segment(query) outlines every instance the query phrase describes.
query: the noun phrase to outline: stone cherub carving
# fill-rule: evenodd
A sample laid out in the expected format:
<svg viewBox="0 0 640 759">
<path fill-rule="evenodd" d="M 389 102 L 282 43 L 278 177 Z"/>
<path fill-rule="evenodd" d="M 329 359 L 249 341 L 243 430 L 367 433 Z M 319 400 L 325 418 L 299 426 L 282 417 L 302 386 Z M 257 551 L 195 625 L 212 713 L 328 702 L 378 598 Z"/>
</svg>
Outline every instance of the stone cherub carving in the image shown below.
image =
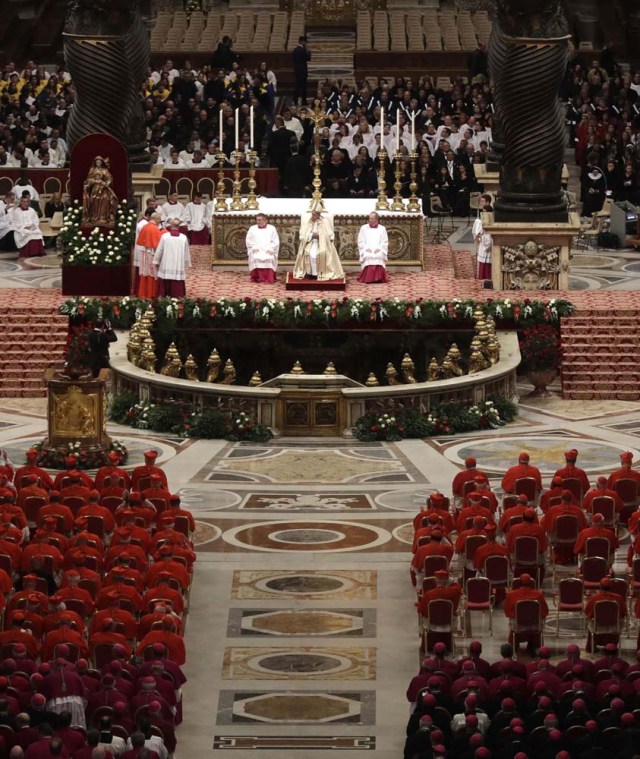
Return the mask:
<svg viewBox="0 0 640 759">
<path fill-rule="evenodd" d="M 502 246 L 503 262 L 502 269 L 505 274 L 505 284 L 510 289 L 526 290 L 545 289 L 553 289 L 557 287 L 558 274 L 560 270 L 560 246 L 548 247 L 540 245 L 531 240 L 523 244 L 514 246 Z"/>
</svg>

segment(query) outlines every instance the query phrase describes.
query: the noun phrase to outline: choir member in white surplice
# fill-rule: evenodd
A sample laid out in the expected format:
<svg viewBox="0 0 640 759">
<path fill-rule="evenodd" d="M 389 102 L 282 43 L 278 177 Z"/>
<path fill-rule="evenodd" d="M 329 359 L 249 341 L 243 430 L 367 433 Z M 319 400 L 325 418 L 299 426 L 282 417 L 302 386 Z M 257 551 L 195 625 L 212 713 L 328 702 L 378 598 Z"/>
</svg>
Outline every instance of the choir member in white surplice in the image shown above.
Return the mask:
<svg viewBox="0 0 640 759">
<path fill-rule="evenodd" d="M 188 231 L 185 222 L 186 208 L 182 203 L 178 201 L 178 194 L 174 192 L 169 195 L 168 200 L 160 208 L 165 225 L 167 225 L 171 219 L 180 219 L 180 232 L 186 235 Z"/>
<path fill-rule="evenodd" d="M 256 224 L 250 227 L 247 233 L 246 242 L 251 281 L 271 284 L 275 282 L 275 274 L 278 266 L 279 240 L 278 233 L 274 226 L 269 224 L 267 216 L 260 212 L 256 217 Z"/>
<path fill-rule="evenodd" d="M 206 219 L 208 204 L 203 204 L 200 193 L 194 193 L 192 202 L 187 204 L 184 218 L 188 231 L 189 241 L 191 245 L 206 245 L 210 242 L 208 226 Z"/>
<path fill-rule="evenodd" d="M 379 223 L 379 215 L 373 211 L 369 216 L 369 222 L 361 227 L 358 236 L 358 248 L 361 271 L 357 278 L 359 282 L 368 284 L 373 283 L 384 283 L 388 282 L 386 267 L 388 255 L 388 237 L 386 228 Z"/>
<path fill-rule="evenodd" d="M 38 217 L 36 211 L 30 207 L 30 198 L 26 196 L 21 198 L 18 207 L 13 210 L 10 218 L 14 234 L 15 245 L 19 251 L 19 258 L 45 256 L 43 237 L 40 230 Z"/>
<path fill-rule="evenodd" d="M 191 260 L 188 240 L 186 236 L 180 232 L 180 219 L 170 219 L 169 234 L 162 235 L 159 242 L 152 262 L 157 268 L 158 290 L 158 297 L 166 296 L 180 298 L 186 295 L 185 281 L 186 277 L 186 269 L 191 267 Z"/>
</svg>

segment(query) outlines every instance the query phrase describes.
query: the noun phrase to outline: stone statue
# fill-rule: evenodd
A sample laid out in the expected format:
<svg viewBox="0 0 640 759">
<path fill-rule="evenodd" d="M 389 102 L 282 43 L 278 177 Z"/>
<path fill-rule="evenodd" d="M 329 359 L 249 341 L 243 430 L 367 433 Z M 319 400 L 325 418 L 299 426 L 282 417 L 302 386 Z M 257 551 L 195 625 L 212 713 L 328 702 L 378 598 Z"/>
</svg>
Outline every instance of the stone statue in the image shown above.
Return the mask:
<svg viewBox="0 0 640 759">
<path fill-rule="evenodd" d="M 503 259 L 502 269 L 505 274 L 505 286 L 511 289 L 526 290 L 549 289 L 558 289 L 558 274 L 560 270 L 560 246 L 544 247 L 530 240 L 523 244 L 512 246 L 506 246 L 502 247 Z"/>
<path fill-rule="evenodd" d="M 74 106 L 70 113 L 67 129 L 67 141 L 71 149 L 82 136 L 94 133 L 108 133 L 126 146 L 131 163 L 148 163 L 147 145 L 141 92 L 150 58 L 149 36 L 144 27 L 138 7 L 138 0 L 70 0 L 63 35 L 65 61 L 72 78 L 75 89 Z"/>
<path fill-rule="evenodd" d="M 497 64 L 500 68 L 497 81 L 497 108 L 498 120 L 503 132 L 504 144 L 500 167 L 500 193 L 493 212 L 497 222 L 565 222 L 569 220 L 566 204 L 562 194 L 561 175 L 564 160 L 565 138 L 564 112 L 558 97 L 558 90 L 566 70 L 569 38 L 568 25 L 559 0 L 497 0 L 498 21 L 506 49 Z"/>
<path fill-rule="evenodd" d="M 209 383 L 215 383 L 219 377 L 222 361 L 218 353 L 217 349 L 214 348 L 209 357 L 207 363 L 208 372 L 206 381 Z"/>
<path fill-rule="evenodd" d="M 236 371 L 231 359 L 228 359 L 226 363 L 223 371 L 223 375 L 222 384 L 227 384 L 229 385 L 235 383 L 236 377 Z"/>
<path fill-rule="evenodd" d="M 109 158 L 104 159 L 100 156 L 95 156 L 83 186 L 83 203 L 82 226 L 97 226 L 110 227 L 114 226 L 118 201 L 117 197 L 112 189 L 113 177 L 109 169 Z"/>
<path fill-rule="evenodd" d="M 189 354 L 187 358 L 184 363 L 184 370 L 186 379 L 192 381 L 199 381 L 198 372 L 198 367 L 192 354 Z"/>
</svg>

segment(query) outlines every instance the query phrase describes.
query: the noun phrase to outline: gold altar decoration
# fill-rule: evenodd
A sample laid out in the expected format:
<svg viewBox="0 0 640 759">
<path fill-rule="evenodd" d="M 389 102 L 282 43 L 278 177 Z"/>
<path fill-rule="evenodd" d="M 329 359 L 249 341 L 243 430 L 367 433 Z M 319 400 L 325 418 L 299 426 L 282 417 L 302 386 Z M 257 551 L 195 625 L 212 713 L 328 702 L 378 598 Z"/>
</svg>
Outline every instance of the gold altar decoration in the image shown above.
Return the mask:
<svg viewBox="0 0 640 759">
<path fill-rule="evenodd" d="M 47 369 L 44 376 L 47 389 L 47 412 L 48 430 L 47 437 L 43 443 L 43 450 L 54 450 L 67 453 L 69 443 L 81 442 L 83 449 L 93 452 L 107 449 L 111 442 L 106 430 L 107 417 L 105 384 L 110 370 L 102 369 L 98 378 L 88 376 L 78 379 L 69 377 L 54 369 Z"/>
<path fill-rule="evenodd" d="M 156 362 L 155 345 L 153 339 L 149 333 L 144 339 L 140 356 L 137 366 L 143 370 L 155 373 L 156 369 Z"/>
<path fill-rule="evenodd" d="M 451 366 L 452 376 L 462 376 L 465 374 L 461 364 L 462 356 L 460 351 L 456 343 L 453 343 L 446 355 L 445 360 L 447 360 Z"/>
<path fill-rule="evenodd" d="M 417 182 L 416 164 L 418 156 L 415 150 L 410 153 L 410 183 L 409 187 L 410 191 L 410 197 L 407 205 L 406 210 L 413 213 L 419 213 L 422 209 L 421 203 L 417 197 L 416 192 L 418 187 Z"/>
<path fill-rule="evenodd" d="M 314 122 L 314 164 L 313 171 L 314 177 L 312 182 L 313 190 L 310 209 L 313 209 L 316 204 L 322 204 L 321 177 L 321 162 L 319 146 L 320 144 L 321 124 L 324 124 L 327 114 L 321 109 L 321 103 L 319 99 L 315 99 L 313 108 L 309 114 L 310 119 Z"/>
<path fill-rule="evenodd" d="M 400 384 L 397 378 L 398 373 L 393 364 L 390 361 L 385 372 L 385 377 L 389 385 L 395 385 Z"/>
<path fill-rule="evenodd" d="M 395 170 L 395 179 L 394 186 L 395 194 L 390 208 L 394 211 L 405 211 L 404 200 L 401 195 L 401 164 L 402 154 L 398 151 L 394 154 Z"/>
<path fill-rule="evenodd" d="M 231 359 L 228 359 L 225 365 L 223 372 L 222 384 L 225 384 L 229 385 L 235 383 L 236 377 L 236 371 Z"/>
<path fill-rule="evenodd" d="M 252 376 L 249 382 L 249 386 L 252 387 L 256 387 L 262 384 L 262 380 L 261 375 L 259 371 L 255 371 Z"/>
<path fill-rule="evenodd" d="M 502 271 L 505 284 L 504 289 L 526 290 L 558 289 L 558 284 L 560 269 L 560 256 L 561 246 L 554 246 L 548 247 L 529 240 L 523 244 L 508 246 L 502 246 Z"/>
<path fill-rule="evenodd" d="M 212 267 L 230 266 L 247 267 L 246 233 L 255 219 L 228 212 L 214 214 L 212 221 Z M 423 217 L 417 214 L 400 216 L 391 214 L 383 217 L 382 221 L 387 230 L 389 239 L 388 264 L 399 267 L 408 266 L 423 267 L 424 230 Z M 356 266 L 359 262 L 357 239 L 360 228 L 365 221 L 364 217 L 335 214 L 334 221 L 336 248 L 343 264 Z M 283 265 L 294 264 L 299 246 L 300 214 L 270 214 L 270 223 L 277 228 L 280 241 L 278 262 Z"/>
<path fill-rule="evenodd" d="M 471 353 L 469 364 L 469 375 L 474 374 L 487 368 L 488 363 L 479 349 L 474 348 Z"/>
<path fill-rule="evenodd" d="M 427 381 L 430 382 L 438 380 L 440 377 L 440 367 L 435 357 L 433 357 L 430 362 L 428 367 L 427 374 Z"/>
<path fill-rule="evenodd" d="M 450 357 L 447 355 L 443 360 L 442 365 L 440 371 L 440 379 L 449 379 L 457 376 L 453 363 Z"/>
<path fill-rule="evenodd" d="M 217 380 L 221 369 L 222 361 L 218 353 L 217 349 L 214 348 L 211 352 L 207 361 L 207 383 L 215 383 Z"/>
<path fill-rule="evenodd" d="M 142 340 L 138 321 L 132 327 L 129 334 L 129 338 L 127 346 L 127 357 L 129 362 L 137 366 L 142 348 Z"/>
<path fill-rule="evenodd" d="M 234 159 L 233 180 L 232 200 L 229 208 L 233 211 L 237 211 L 244 210 L 244 206 L 241 195 L 240 164 L 241 152 L 237 150 L 233 152 Z"/>
<path fill-rule="evenodd" d="M 328 376 L 332 376 L 337 374 L 337 372 L 335 366 L 333 362 L 329 362 L 326 367 L 323 373 L 324 375 Z"/>
<path fill-rule="evenodd" d="M 379 382 L 374 372 L 370 372 L 365 383 L 366 387 L 378 387 L 380 383 Z"/>
<path fill-rule="evenodd" d="M 224 167 L 226 160 L 226 155 L 222 151 L 216 154 L 216 159 L 219 164 L 218 181 L 216 185 L 215 200 L 215 212 L 223 212 L 228 210 L 227 199 L 225 194 Z"/>
<path fill-rule="evenodd" d="M 255 150 L 251 149 L 249 153 L 249 178 L 248 183 L 249 191 L 244 206 L 244 210 L 258 210 L 259 206 L 255 192 L 257 185 L 255 178 L 256 172 L 256 167 L 255 167 L 257 155 Z"/>
<path fill-rule="evenodd" d="M 176 378 L 180 377 L 182 366 L 181 358 L 174 341 L 172 342 L 166 352 L 164 358 L 164 362 L 160 372 L 162 375 Z"/>
<path fill-rule="evenodd" d="M 401 369 L 404 381 L 407 384 L 413 384 L 417 382 L 414 375 L 415 368 L 415 364 L 411 357 L 409 353 L 405 353 L 401 363 Z"/>
<path fill-rule="evenodd" d="M 378 198 L 376 204 L 376 211 L 384 210 L 387 211 L 391 208 L 386 192 L 386 166 L 387 152 L 383 145 L 381 139 L 381 146 L 378 152 L 378 164 L 379 168 L 378 173 L 378 189 L 379 187 Z"/>
<path fill-rule="evenodd" d="M 113 227 L 115 223 L 118 199 L 112 188 L 113 177 L 109 169 L 109 159 L 98 155 L 93 160 L 83 185 L 82 227 Z"/>
<path fill-rule="evenodd" d="M 295 362 L 291 370 L 290 369 L 290 374 L 296 374 L 300 375 L 305 373 L 301 365 L 300 361 L 295 361 Z"/>
<path fill-rule="evenodd" d="M 186 379 L 192 381 L 199 381 L 198 374 L 198 367 L 196 362 L 192 354 L 189 354 L 186 359 L 184 363 L 184 370 Z"/>
</svg>

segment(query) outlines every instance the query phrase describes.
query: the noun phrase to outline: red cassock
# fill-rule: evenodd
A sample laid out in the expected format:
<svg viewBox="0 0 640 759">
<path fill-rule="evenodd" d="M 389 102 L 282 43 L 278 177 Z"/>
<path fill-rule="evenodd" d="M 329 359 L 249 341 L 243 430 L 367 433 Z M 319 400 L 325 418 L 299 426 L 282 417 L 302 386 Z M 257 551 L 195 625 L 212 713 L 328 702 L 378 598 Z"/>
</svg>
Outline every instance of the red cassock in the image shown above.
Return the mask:
<svg viewBox="0 0 640 759">
<path fill-rule="evenodd" d="M 136 467 L 133 471 L 131 477 L 131 482 L 132 490 L 138 490 L 138 483 L 141 478 L 149 478 L 155 474 L 160 476 L 162 480 L 162 485 L 166 490 L 168 484 L 165 472 L 160 467 L 153 465 L 145 465 L 147 464 Z"/>
<path fill-rule="evenodd" d="M 99 592 L 96 602 L 97 607 L 99 610 L 111 607 L 112 597 L 112 591 L 116 588 L 119 595 L 131 602 L 136 612 L 140 611 L 142 603 L 142 598 L 136 589 L 128 585 L 120 584 L 105 587 Z"/>
<path fill-rule="evenodd" d="M 26 589 L 12 595 L 7 605 L 7 615 L 21 606 L 25 605 L 23 603 L 29 596 L 34 595 L 38 598 L 38 601 L 40 610 L 47 610 L 49 607 L 49 597 L 45 594 L 34 590 Z"/>
<path fill-rule="evenodd" d="M 60 491 L 61 500 L 70 497 L 83 499 L 87 501 L 91 492 L 92 488 L 82 483 L 69 485 Z"/>
<path fill-rule="evenodd" d="M 166 612 L 162 611 L 163 612 L 153 612 L 143 615 L 140 620 L 138 627 L 138 637 L 142 639 L 151 631 L 154 624 L 161 623 L 166 615 Z M 175 623 L 178 634 L 183 634 L 182 627 L 182 618 L 172 615 Z"/>
<path fill-rule="evenodd" d="M 162 529 L 167 522 L 172 521 L 177 517 L 184 517 L 188 519 L 189 525 L 189 531 L 192 532 L 195 530 L 195 521 L 191 512 L 185 509 L 170 506 L 167 510 L 163 511 L 157 520 L 159 529 Z"/>
<path fill-rule="evenodd" d="M 453 517 L 447 510 L 430 507 L 417 513 L 413 520 L 413 525 L 414 531 L 421 527 L 424 519 L 428 519 L 429 516 L 434 515 L 442 519 L 444 529 L 447 533 L 452 531 L 455 527 Z"/>
<path fill-rule="evenodd" d="M 6 517 L 15 526 L 21 530 L 24 530 L 28 525 L 24 510 L 16 504 L 9 504 L 7 503 L 2 505 L 0 512 L 0 522 L 4 522 Z"/>
<path fill-rule="evenodd" d="M 116 530 L 111 541 L 111 546 L 121 546 L 130 545 L 130 542 L 133 540 L 140 544 L 146 554 L 150 549 L 152 541 L 148 530 L 138 526 L 132 525 L 124 525 Z M 117 513 L 116 515 L 116 524 L 117 522 Z"/>
<path fill-rule="evenodd" d="M 16 571 L 20 568 L 22 555 L 22 550 L 20 547 L 10 540 L 0 539 L 0 554 L 9 556 L 11 562 L 12 570 Z"/>
<path fill-rule="evenodd" d="M 27 656 L 32 659 L 37 658 L 40 648 L 38 642 L 34 636 L 18 629 L 10 629 L 0 633 L 0 647 L 20 643 L 24 644 L 27 651 Z"/>
<path fill-rule="evenodd" d="M 38 525 L 41 525 L 44 519 L 48 516 L 58 517 L 62 518 L 65 532 L 69 533 L 73 531 L 74 525 L 74 518 L 73 513 L 69 507 L 61 503 L 48 503 L 39 510 L 38 515 Z"/>
<path fill-rule="evenodd" d="M 143 575 L 138 571 L 132 568 L 126 567 L 118 567 L 115 573 L 113 569 L 107 574 L 104 583 L 104 588 L 125 581 L 129 584 L 133 583 L 137 591 L 140 593 L 144 592 L 146 586 L 145 585 Z"/>
<path fill-rule="evenodd" d="M 168 561 L 164 560 L 154 562 L 146 574 L 145 581 L 148 587 L 154 585 L 158 578 L 158 575 L 163 572 L 169 572 L 176 578 L 183 588 L 189 587 L 191 579 L 187 569 L 181 564 L 170 559 Z"/>
<path fill-rule="evenodd" d="M 41 658 L 44 662 L 53 659 L 54 651 L 56 646 L 64 643 L 73 645 L 79 649 L 81 657 L 86 658 L 88 654 L 88 646 L 81 634 L 69 628 L 64 627 L 53 631 L 47 634 L 44 639 L 41 654 Z"/>
<path fill-rule="evenodd" d="M 170 492 L 166 487 L 153 486 L 146 489 L 141 493 L 145 499 L 159 499 L 164 500 L 168 506 L 168 504 L 172 494 Z"/>
<path fill-rule="evenodd" d="M 551 488 L 543 492 L 540 497 L 539 506 L 543 513 L 547 512 L 549 508 L 549 503 L 551 499 L 560 498 L 564 492 L 564 488 L 560 486 L 556 487 L 551 486 Z"/>
<path fill-rule="evenodd" d="M 82 749 L 85 745 L 86 742 L 83 735 L 76 729 L 70 727 L 68 728 L 58 728 L 53 735 L 59 737 L 67 751 L 72 755 L 74 755 L 76 751 Z"/>
<path fill-rule="evenodd" d="M 506 533 L 508 530 L 508 526 L 511 519 L 515 517 L 523 517 L 525 510 L 529 507 L 526 505 L 516 505 L 505 510 L 502 515 L 499 522 L 499 528 L 501 532 Z"/>
<path fill-rule="evenodd" d="M 600 488 L 596 487 L 587 492 L 583 500 L 583 509 L 587 512 L 591 512 L 593 499 L 604 496 L 612 498 L 615 503 L 615 509 L 616 513 L 620 513 L 624 507 L 623 501 L 622 500 L 616 491 L 609 488 Z M 629 530 L 634 531 L 631 527 L 631 517 L 629 523 Z M 634 522 L 634 528 L 638 518 L 638 516 Z"/>
<path fill-rule="evenodd" d="M 476 516 L 480 516 L 486 519 L 488 523 L 494 523 L 493 513 L 489 509 L 479 505 L 471 505 L 462 509 L 456 521 L 456 528 L 459 532 L 465 529 L 466 523 L 468 519 L 471 519 Z"/>
<path fill-rule="evenodd" d="M 69 617 L 72 621 L 73 628 L 79 632 L 84 632 L 85 624 L 83 619 L 79 614 L 74 611 L 68 610 L 58 611 L 53 613 L 47 614 L 44 620 L 44 633 L 46 634 L 54 630 L 58 627 L 59 622 L 62 617 Z"/>
<path fill-rule="evenodd" d="M 37 466 L 30 464 L 24 466 L 17 469 L 14 476 L 13 481 L 17 485 L 21 482 L 22 478 L 32 474 L 37 475 L 42 487 L 48 490 L 53 489 L 53 481 L 48 473 L 43 469 Z"/>
<path fill-rule="evenodd" d="M 455 680 L 451 686 L 451 698 L 455 701 L 457 700 L 458 696 L 468 689 L 470 683 L 475 682 L 474 690 L 478 691 L 478 697 L 481 702 L 485 702 L 488 694 L 488 682 L 481 676 L 477 673 L 473 673 L 468 675 L 464 675 Z"/>
<path fill-rule="evenodd" d="M 134 616 L 128 611 L 117 608 L 109 608 L 98 611 L 91 620 L 90 627 L 91 634 L 102 629 L 105 621 L 111 619 L 120 624 L 124 625 L 124 636 L 129 640 L 135 639 L 137 632 L 138 624 Z"/>
<path fill-rule="evenodd" d="M 617 602 L 619 609 L 620 619 L 626 617 L 627 607 L 624 599 L 618 594 L 602 590 L 600 590 L 590 596 L 586 603 L 584 613 L 586 618 L 589 619 L 593 618 L 595 605 L 597 602 L 607 600 Z"/>
<path fill-rule="evenodd" d="M 508 557 L 508 551 L 504 545 L 493 542 L 490 542 L 478 547 L 475 552 L 473 562 L 476 570 L 484 571 L 484 567 L 486 559 L 491 556 L 501 556 Z"/>
<path fill-rule="evenodd" d="M 43 559 L 51 558 L 55 571 L 59 571 L 63 564 L 64 558 L 61 552 L 55 546 L 41 543 L 33 543 L 26 546 L 22 551 L 21 568 L 22 572 L 28 572 L 32 567 L 34 562 L 39 559 Z"/>
<path fill-rule="evenodd" d="M 177 701 L 176 692 L 171 682 L 161 677 L 152 674 L 148 677 L 153 677 L 155 681 L 155 689 L 165 700 L 171 707 L 175 707 Z M 141 681 L 143 677 L 139 678 L 135 688 L 136 693 L 141 693 L 144 689 Z"/>
<path fill-rule="evenodd" d="M 480 495 L 484 499 L 482 503 L 487 508 L 494 514 L 498 507 L 498 500 L 494 493 L 489 488 L 480 488 L 469 493 L 463 501 L 463 505 L 466 507 L 471 505 L 471 498 L 475 493 Z M 486 506 L 487 499 L 490 505 Z"/>
<path fill-rule="evenodd" d="M 541 614 L 542 618 L 547 618 L 549 611 L 547 603 L 542 592 L 536 589 L 528 587 L 523 587 L 509 591 L 506 596 L 503 607 L 505 615 L 509 618 L 515 618 L 516 608 L 517 602 L 524 600 L 536 600 L 540 602 Z"/>
<path fill-rule="evenodd" d="M 461 587 L 456 583 L 446 586 L 438 586 L 426 592 L 422 595 L 418 604 L 418 611 L 421 616 L 428 617 L 428 606 L 431 601 L 436 600 L 450 600 L 453 604 L 453 609 L 454 613 L 457 611 L 462 594 Z"/>
<path fill-rule="evenodd" d="M 447 530 L 443 530 L 441 526 L 431 526 L 421 527 L 414 532 L 412 547 L 412 553 L 415 554 L 419 547 L 419 543 L 422 538 L 430 537 L 431 533 L 435 530 L 439 530 L 441 533 L 445 534 Z"/>
<path fill-rule="evenodd" d="M 87 699 L 86 713 L 88 718 L 99 708 L 105 706 L 113 707 L 116 703 L 121 702 L 128 705 L 129 700 L 126 695 L 114 688 L 108 688 L 104 687 L 90 694 Z"/>
<path fill-rule="evenodd" d="M 530 536 L 538 539 L 538 550 L 540 554 L 545 551 L 548 545 L 545 530 L 539 524 L 527 522 L 522 522 L 512 526 L 509 531 L 507 537 L 507 549 L 511 554 L 514 551 L 516 538 L 523 536 Z"/>
<path fill-rule="evenodd" d="M 164 630 L 153 630 L 144 637 L 138 645 L 136 652 L 137 657 L 141 657 L 145 648 L 159 642 L 168 648 L 168 658 L 180 665 L 186 663 L 186 656 L 183 638 L 178 635 Z"/>
<path fill-rule="evenodd" d="M 527 689 L 530 694 L 534 694 L 536 683 L 543 682 L 547 690 L 551 693 L 555 695 L 562 680 L 552 671 L 537 671 L 530 675 L 527 680 Z"/>
<path fill-rule="evenodd" d="M 71 669 L 59 669 L 55 668 L 44 679 L 39 689 L 48 701 L 52 699 L 73 696 L 84 697 L 84 687 L 81 678 L 76 672 Z"/>
<path fill-rule="evenodd" d="M 78 601 L 84 604 L 85 610 L 86 612 L 84 616 L 88 617 L 92 617 L 95 607 L 95 603 L 93 598 L 89 592 L 83 588 L 75 586 L 68 585 L 58 589 L 57 593 L 64 601 L 69 600 Z"/>
<path fill-rule="evenodd" d="M 118 644 L 123 646 L 126 650 L 126 658 L 131 657 L 131 648 L 125 635 L 115 632 L 98 632 L 91 635 L 89 639 L 89 653 L 92 658 L 96 646 L 107 645 L 114 645 Z"/>
<path fill-rule="evenodd" d="M 174 715 L 170 705 L 167 702 L 157 690 L 145 690 L 139 693 L 131 700 L 130 707 L 131 712 L 135 714 L 138 709 L 144 706 L 147 706 L 154 701 L 156 701 L 160 704 L 163 717 L 172 722 L 174 721 Z"/>
<path fill-rule="evenodd" d="M 538 490 L 542 490 L 542 481 L 540 472 L 538 468 L 529 464 L 517 464 L 508 469 L 503 478 L 502 483 L 502 489 L 508 493 L 515 493 L 515 484 L 518 479 L 525 478 L 532 478 L 536 480 L 538 486 Z"/>
<path fill-rule="evenodd" d="M 38 740 L 29 746 L 28 750 L 25 753 L 25 759 L 51 759 L 52 754 L 49 749 L 50 739 L 49 737 Z M 65 747 L 59 755 L 63 759 L 69 759 L 69 754 Z"/>
<path fill-rule="evenodd" d="M 455 552 L 461 555 L 464 551 L 467 537 L 475 535 L 486 535 L 484 528 L 472 528 L 461 531 L 456 539 L 455 548 Z"/>
<path fill-rule="evenodd" d="M 69 475 L 69 468 L 68 470 L 60 472 L 56 475 L 54 482 L 54 489 L 62 492 L 62 483 Z M 94 483 L 91 477 L 86 472 L 78 470 L 79 471 L 81 484 L 90 490 L 94 488 Z"/>
<path fill-rule="evenodd" d="M 115 521 L 111 512 L 105 507 L 92 503 L 93 504 L 88 504 L 80 508 L 77 514 L 77 518 L 93 516 L 102 518 L 105 532 L 110 534 L 115 528 Z"/>
<path fill-rule="evenodd" d="M 180 667 L 174 661 L 163 659 L 162 663 L 165 669 L 171 676 L 176 687 L 179 688 L 187 682 L 186 678 Z M 157 661 L 151 660 L 143 663 L 139 670 L 139 676 L 151 676 L 154 666 Z"/>
<path fill-rule="evenodd" d="M 35 485 L 30 485 L 20 488 L 16 505 L 21 509 L 23 509 L 27 498 L 35 497 L 44 498 L 45 502 L 48 501 L 48 493 L 45 489 Z"/>
<path fill-rule="evenodd" d="M 624 466 L 610 473 L 607 483 L 607 488 L 613 489 L 616 482 L 621 479 L 634 479 L 640 486 L 640 472 L 637 471 L 630 467 Z"/>
<path fill-rule="evenodd" d="M 587 520 L 584 511 L 579 506 L 572 504 L 560 504 L 552 506 L 542 519 L 541 525 L 547 532 L 551 534 L 555 533 L 557 519 L 561 516 L 569 514 L 577 517 L 580 530 L 587 527 Z"/>
<path fill-rule="evenodd" d="M 556 665 L 556 674 L 563 679 L 565 675 L 572 670 L 574 666 L 579 665 L 583 668 L 584 672 L 581 678 L 584 681 L 591 681 L 595 675 L 595 669 L 592 661 L 578 657 L 574 657 L 570 658 L 564 659 Z"/>
<path fill-rule="evenodd" d="M 429 556 L 444 556 L 449 564 L 453 557 L 454 549 L 450 544 L 442 542 L 430 542 L 419 547 L 416 552 L 413 558 L 412 565 L 416 571 L 421 572 L 424 564 L 424 560 Z"/>
<path fill-rule="evenodd" d="M 479 469 L 475 468 L 469 468 L 461 471 L 456 474 L 452 482 L 452 492 L 455 496 L 462 497 L 464 485 L 468 482 L 473 481 L 475 477 L 481 473 Z"/>
<path fill-rule="evenodd" d="M 41 615 L 27 609 L 16 609 L 16 610 L 8 614 L 5 626 L 9 627 L 13 619 L 15 614 L 20 613 L 24 614 L 26 624 L 23 627 L 30 629 L 35 637 L 39 640 L 42 636 L 43 632 L 43 618 Z"/>
<path fill-rule="evenodd" d="M 603 527 L 591 526 L 580 531 L 574 549 L 574 553 L 577 555 L 583 553 L 586 548 L 586 542 L 589 538 L 596 537 L 604 537 L 608 538 L 612 549 L 618 547 L 619 543 L 617 537 L 613 531 Z"/>
<path fill-rule="evenodd" d="M 166 599 L 171 601 L 172 609 L 180 615 L 184 610 L 184 599 L 181 593 L 176 589 L 165 584 L 161 584 L 150 588 L 143 594 L 142 601 L 142 609 L 150 609 L 152 602 Z"/>
<path fill-rule="evenodd" d="M 584 470 L 574 465 L 569 463 L 565 466 L 557 470 L 554 476 L 564 479 L 569 478 L 574 478 L 579 479 L 582 485 L 582 492 L 583 496 L 589 489 L 590 485 L 588 477 Z"/>
<path fill-rule="evenodd" d="M 146 570 L 148 563 L 147 555 L 143 548 L 134 544 L 129 543 L 127 544 L 112 544 L 105 556 L 105 567 L 110 569 L 119 558 L 124 549 L 124 545 L 126 545 L 126 551 L 135 561 L 136 568 L 140 571 Z"/>
<path fill-rule="evenodd" d="M 102 553 L 97 549 L 89 545 L 78 545 L 69 549 L 64 556 L 64 569 L 70 569 L 76 567 L 76 562 L 79 561 L 83 562 L 90 558 L 96 565 L 96 571 L 102 572 Z"/>
<path fill-rule="evenodd" d="M 131 479 L 127 471 L 117 466 L 112 466 L 104 466 L 97 470 L 95 481 L 95 488 L 98 490 L 103 490 L 106 478 L 113 478 L 115 483 L 116 478 L 122 478 L 124 481 L 124 486 L 127 490 L 130 485 Z"/>
</svg>

